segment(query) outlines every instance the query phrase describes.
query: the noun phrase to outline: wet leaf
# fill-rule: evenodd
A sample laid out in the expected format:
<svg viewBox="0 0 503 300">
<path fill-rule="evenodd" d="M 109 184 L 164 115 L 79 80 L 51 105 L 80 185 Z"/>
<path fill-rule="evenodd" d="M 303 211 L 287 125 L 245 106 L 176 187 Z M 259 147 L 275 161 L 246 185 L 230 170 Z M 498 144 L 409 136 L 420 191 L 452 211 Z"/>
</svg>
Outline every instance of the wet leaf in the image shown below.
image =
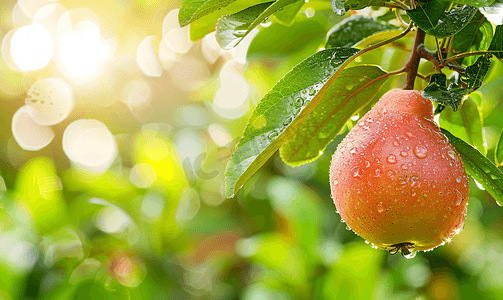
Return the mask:
<svg viewBox="0 0 503 300">
<path fill-rule="evenodd" d="M 493 33 L 493 29 L 491 23 L 479 12 L 477 12 L 467 25 L 459 32 L 454 35 L 451 47 L 453 55 L 458 53 L 486 50 L 489 46 Z M 463 62 L 467 65 L 474 64 L 475 58 L 470 56 L 458 60 L 459 63 Z"/>
<path fill-rule="evenodd" d="M 446 74 L 441 73 L 431 75 L 430 81 L 428 85 L 422 92 L 422 96 L 433 101 L 437 102 L 442 105 L 451 107 L 456 112 L 463 101 L 465 97 L 469 92 L 469 89 L 460 87 L 453 83 L 451 83 L 447 88 L 446 83 Z"/>
<path fill-rule="evenodd" d="M 226 49 L 230 49 L 234 47 L 256 27 L 267 18 L 274 13 L 285 6 L 299 1 L 301 0 L 278 0 L 278 1 L 259 4 L 248 8 L 235 14 L 223 16 L 217 24 L 216 31 L 216 38 L 222 48 Z"/>
<path fill-rule="evenodd" d="M 500 26 L 496 26 L 496 27 L 493 38 L 492 37 L 491 43 L 488 49 L 495 56 L 500 60 L 503 60 L 503 25 L 498 25 Z"/>
<path fill-rule="evenodd" d="M 290 5 L 288 5 L 284 7 L 275 13 L 274 13 L 273 17 L 280 23 L 287 26 L 292 24 L 296 16 L 305 3 L 304 1 L 298 1 Z"/>
<path fill-rule="evenodd" d="M 383 21 L 379 21 L 370 17 L 359 15 L 354 15 L 342 21 L 331 29 L 325 48 L 342 47 L 351 47 L 368 37 L 380 32 L 400 30 L 400 28 Z"/>
<path fill-rule="evenodd" d="M 448 130 L 442 129 L 442 131 L 449 139 L 451 144 L 458 150 L 465 165 L 467 172 L 483 186 L 486 191 L 501 205 L 503 205 L 503 173 L 486 157 L 475 148 L 467 143 L 451 134 Z"/>
<path fill-rule="evenodd" d="M 184 0 L 180 5 L 180 9 L 178 18 L 180 26 L 185 26 L 194 21 L 221 8 L 226 6 L 231 3 L 237 0 Z"/>
<path fill-rule="evenodd" d="M 415 23 L 428 34 L 440 38 L 446 38 L 462 30 L 472 18 L 477 10 L 477 7 L 465 5 L 461 7 L 455 7 L 448 11 L 445 11 L 449 2 L 431 1 L 426 5 L 422 4 L 418 4 L 415 10 L 406 11 L 408 14 Z M 439 11 L 443 12 L 439 17 Z"/>
<path fill-rule="evenodd" d="M 468 86 L 470 93 L 478 89 L 482 84 L 486 74 L 488 73 L 490 65 L 490 59 L 492 55 L 490 54 L 486 54 L 478 58 L 474 64 L 466 68 L 466 73 L 462 79 Z"/>
<path fill-rule="evenodd" d="M 319 51 L 296 66 L 279 81 L 263 98 L 253 112 L 245 128 L 244 133 L 228 163 L 225 174 L 226 196 L 231 198 L 243 184 L 278 150 L 282 143 L 286 141 L 308 116 L 341 72 L 340 67 L 352 56 L 357 53 L 358 49 L 348 48 L 333 48 Z"/>
<path fill-rule="evenodd" d="M 263 3 L 272 2 L 268 0 L 199 0 L 195 1 L 198 2 L 214 1 L 219 2 L 230 2 L 226 5 L 221 7 L 206 14 L 201 14 L 198 18 L 190 20 L 187 24 L 191 23 L 190 24 L 190 36 L 191 40 L 196 41 L 202 38 L 211 32 L 215 30 L 216 25 L 220 18 L 226 15 L 232 15 L 255 5 Z M 182 8 L 180 8 L 179 17 L 183 13 Z"/>
<path fill-rule="evenodd" d="M 369 6 L 382 6 L 391 1 L 379 0 L 330 0 L 330 4 L 334 13 L 340 16 L 344 15 L 346 11 L 351 10 L 359 10 Z"/>
<path fill-rule="evenodd" d="M 284 162 L 293 166 L 297 166 L 314 160 L 320 156 L 327 146 L 340 131 L 351 117 L 368 104 L 378 92 L 387 79 L 386 72 L 379 67 L 375 66 L 358 66 L 351 68 L 345 69 L 329 89 L 309 116 L 295 132 L 280 148 L 280 155 Z"/>
<path fill-rule="evenodd" d="M 439 121 L 441 127 L 449 131 L 459 138 L 475 147 L 485 155 L 486 154 L 484 130 L 483 129 L 484 125 L 482 116 L 474 100 L 470 97 L 468 97 L 457 112 L 454 112 L 451 108 L 447 108 L 441 113 Z"/>
</svg>

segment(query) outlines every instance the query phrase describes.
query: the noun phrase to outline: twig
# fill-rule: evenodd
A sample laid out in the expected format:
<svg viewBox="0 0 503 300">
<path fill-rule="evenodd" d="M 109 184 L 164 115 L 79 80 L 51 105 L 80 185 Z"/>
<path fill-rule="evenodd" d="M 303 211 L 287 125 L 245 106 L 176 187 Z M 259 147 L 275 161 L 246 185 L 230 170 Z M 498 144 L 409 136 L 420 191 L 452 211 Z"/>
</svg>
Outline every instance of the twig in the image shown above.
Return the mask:
<svg viewBox="0 0 503 300">
<path fill-rule="evenodd" d="M 425 36 L 425 32 L 419 28 L 417 29 L 414 41 L 411 55 L 409 60 L 406 64 L 404 68 L 407 75 L 406 84 L 403 89 L 406 90 L 414 90 L 414 82 L 417 75 L 419 63 L 421 58 L 418 52 L 419 45 L 424 43 Z"/>
<path fill-rule="evenodd" d="M 477 55 L 482 55 L 490 53 L 496 52 L 498 51 L 476 51 L 472 52 L 463 53 L 456 55 L 452 56 L 446 60 L 444 62 L 443 66 L 444 66 L 460 58 Z"/>
</svg>

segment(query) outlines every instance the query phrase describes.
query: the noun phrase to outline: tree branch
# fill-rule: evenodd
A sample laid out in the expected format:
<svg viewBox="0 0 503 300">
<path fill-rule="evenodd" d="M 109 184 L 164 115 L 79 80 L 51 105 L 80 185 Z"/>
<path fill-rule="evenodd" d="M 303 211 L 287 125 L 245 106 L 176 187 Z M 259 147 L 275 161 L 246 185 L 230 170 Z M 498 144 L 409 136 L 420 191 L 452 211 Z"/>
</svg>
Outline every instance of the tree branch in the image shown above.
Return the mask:
<svg viewBox="0 0 503 300">
<path fill-rule="evenodd" d="M 425 36 L 425 32 L 419 28 L 417 28 L 412 50 L 411 56 L 409 60 L 405 66 L 405 71 L 407 74 L 406 84 L 403 89 L 406 90 L 414 90 L 414 82 L 417 75 L 419 64 L 421 57 L 418 51 L 420 45 L 424 43 Z"/>
</svg>

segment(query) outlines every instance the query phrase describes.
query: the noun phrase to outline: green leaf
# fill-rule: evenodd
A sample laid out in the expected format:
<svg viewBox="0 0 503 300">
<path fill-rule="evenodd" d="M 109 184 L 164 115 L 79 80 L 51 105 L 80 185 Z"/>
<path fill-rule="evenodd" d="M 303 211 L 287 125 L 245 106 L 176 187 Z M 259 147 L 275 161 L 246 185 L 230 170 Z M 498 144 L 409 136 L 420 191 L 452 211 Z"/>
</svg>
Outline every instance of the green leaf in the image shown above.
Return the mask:
<svg viewBox="0 0 503 300">
<path fill-rule="evenodd" d="M 452 83 L 446 88 L 446 75 L 442 73 L 438 73 L 431 76 L 430 81 L 428 85 L 422 92 L 423 97 L 437 102 L 442 105 L 451 107 L 455 112 L 462 103 L 465 97 L 469 93 L 469 89 L 465 88 L 459 88 L 456 84 Z"/>
<path fill-rule="evenodd" d="M 304 1 L 298 1 L 290 5 L 285 6 L 284 8 L 274 13 L 273 17 L 277 19 L 278 22 L 282 24 L 287 26 L 292 24 L 296 16 L 305 3 Z"/>
<path fill-rule="evenodd" d="M 495 157 L 495 161 L 498 166 L 502 166 L 503 164 L 503 130 L 500 134 L 498 141 L 498 143 L 496 144 L 494 156 Z"/>
<path fill-rule="evenodd" d="M 477 12 L 467 25 L 459 32 L 454 35 L 451 47 L 453 55 L 454 54 L 484 50 L 488 49 L 493 33 L 493 29 L 491 23 L 479 12 Z M 471 56 L 458 60 L 459 64 L 464 61 L 467 65 L 474 64 L 475 58 Z"/>
<path fill-rule="evenodd" d="M 441 114 L 439 120 L 441 127 L 449 131 L 466 142 L 475 147 L 485 155 L 486 152 L 484 130 L 483 129 L 484 125 L 482 116 L 474 100 L 469 96 L 463 103 L 460 109 L 456 112 L 449 108 L 446 108 Z"/>
<path fill-rule="evenodd" d="M 342 47 L 349 47 L 353 46 L 364 39 L 377 33 L 385 31 L 400 30 L 400 28 L 383 21 L 379 21 L 370 17 L 359 15 L 355 15 L 346 19 L 339 23 L 331 29 L 325 48 Z"/>
<path fill-rule="evenodd" d="M 458 150 L 465 165 L 465 168 L 470 175 L 479 182 L 500 205 L 503 205 L 503 173 L 486 157 L 476 149 L 462 140 L 456 137 L 446 130 L 442 128 L 442 132 L 449 138 L 451 144 Z"/>
<path fill-rule="evenodd" d="M 498 25 L 500 26 L 496 26 L 496 27 L 493 38 L 492 37 L 491 43 L 488 49 L 495 56 L 500 60 L 503 60 L 503 25 Z"/>
<path fill-rule="evenodd" d="M 219 20 L 216 26 L 216 38 L 221 47 L 225 49 L 230 49 L 236 46 L 249 32 L 263 21 L 263 18 L 259 20 L 258 17 L 265 12 L 265 10 L 273 4 L 273 2 L 267 2 L 250 7 L 233 15 L 225 15 Z"/>
<path fill-rule="evenodd" d="M 216 25 L 219 19 L 226 15 L 231 15 L 237 13 L 246 9 L 252 6 L 263 3 L 271 2 L 271 0 L 234 0 L 232 1 L 224 0 L 230 3 L 226 6 L 220 8 L 198 18 L 190 21 L 190 36 L 191 40 L 195 41 L 201 39 L 209 33 L 215 30 Z M 179 17 L 180 19 L 180 12 Z"/>
<path fill-rule="evenodd" d="M 180 8 L 178 17 L 180 26 L 185 26 L 194 21 L 200 18 L 213 12 L 218 9 L 226 6 L 233 2 L 237 0 L 185 0 L 180 4 Z"/>
<path fill-rule="evenodd" d="M 340 131 L 351 117 L 370 102 L 378 92 L 381 87 L 387 80 L 386 72 L 379 67 L 375 66 L 359 66 L 351 68 L 345 69 L 329 89 L 309 116 L 295 132 L 280 148 L 280 155 L 284 162 L 293 166 L 297 166 L 314 160 L 320 156 L 320 154 Z"/>
<path fill-rule="evenodd" d="M 387 3 L 393 1 L 377 0 L 331 0 L 330 4 L 334 13 L 340 16 L 344 15 L 346 11 L 351 10 L 359 10 L 371 6 L 383 6 Z"/>
<path fill-rule="evenodd" d="M 496 0 L 498 1 L 494 1 L 491 5 L 485 5 L 485 7 L 480 7 L 480 12 L 492 23 L 496 25 L 503 25 L 503 1 L 501 0 Z"/>
<path fill-rule="evenodd" d="M 449 2 L 431 1 L 426 5 L 418 4 L 416 9 L 408 11 L 407 12 L 411 19 L 422 29 L 428 34 L 440 38 L 445 38 L 455 34 L 463 29 L 472 18 L 477 10 L 477 7 L 465 5 L 461 7 L 455 7 L 448 11 L 444 11 Z M 443 12 L 438 18 L 439 11 Z"/>
<path fill-rule="evenodd" d="M 231 198 L 237 191 L 279 148 L 310 114 L 328 88 L 340 73 L 339 68 L 352 56 L 357 53 L 358 49 L 346 48 L 333 48 L 319 51 L 296 66 L 279 81 L 263 98 L 253 112 L 245 128 L 244 133 L 228 163 L 225 174 L 226 196 Z"/>
<path fill-rule="evenodd" d="M 482 84 L 486 74 L 488 73 L 490 65 L 490 59 L 492 55 L 490 54 L 486 54 L 478 58 L 474 64 L 466 68 L 466 73 L 463 77 L 462 80 L 467 83 L 470 93 L 478 89 Z"/>
<path fill-rule="evenodd" d="M 415 24 L 425 31 L 432 29 L 436 25 L 443 14 L 449 5 L 449 1 L 435 0 L 429 0 L 426 4 L 418 3 L 415 9 L 407 11 L 407 13 L 412 20 L 413 20 Z"/>
<path fill-rule="evenodd" d="M 227 15 L 222 17 L 217 24 L 216 31 L 216 38 L 222 48 L 226 49 L 230 49 L 234 47 L 256 27 L 272 14 L 287 5 L 300 1 L 301 0 L 276 0 L 278 1 L 259 4 L 248 8 L 242 11 L 232 15 Z"/>
</svg>

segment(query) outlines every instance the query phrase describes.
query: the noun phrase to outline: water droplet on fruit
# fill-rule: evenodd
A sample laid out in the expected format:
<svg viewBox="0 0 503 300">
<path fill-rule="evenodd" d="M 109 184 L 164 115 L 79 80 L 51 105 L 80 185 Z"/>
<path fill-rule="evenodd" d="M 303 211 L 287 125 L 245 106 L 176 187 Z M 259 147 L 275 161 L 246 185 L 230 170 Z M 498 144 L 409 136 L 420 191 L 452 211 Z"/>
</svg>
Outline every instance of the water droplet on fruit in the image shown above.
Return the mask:
<svg viewBox="0 0 503 300">
<path fill-rule="evenodd" d="M 427 149 L 423 146 L 421 145 L 417 145 L 413 150 L 414 154 L 419 158 L 422 159 L 427 157 Z"/>
<path fill-rule="evenodd" d="M 365 160 L 365 164 L 366 168 L 369 168 L 371 164 L 370 163 L 368 160 Z"/>
<path fill-rule="evenodd" d="M 458 177 L 456 180 L 456 182 L 461 183 L 461 177 Z"/>
<path fill-rule="evenodd" d="M 408 153 L 405 151 L 401 151 L 400 154 L 402 157 L 407 157 Z"/>
<path fill-rule="evenodd" d="M 456 198 L 457 196 L 456 200 L 457 200 L 455 204 L 457 206 L 458 206 L 462 203 L 464 199 L 460 191 L 456 189 Z"/>
<path fill-rule="evenodd" d="M 353 167 L 351 170 L 352 173 L 354 178 L 361 178 L 361 176 L 363 172 L 363 170 L 361 168 L 357 167 Z"/>
<path fill-rule="evenodd" d="M 392 154 L 390 154 L 387 158 L 387 162 L 391 164 L 395 164 L 397 161 L 396 156 Z"/>
<path fill-rule="evenodd" d="M 356 152 L 356 148 L 351 148 L 353 149 L 350 149 L 349 153 L 352 154 L 354 154 Z"/>
<path fill-rule="evenodd" d="M 455 152 L 451 150 L 449 152 L 448 150 L 448 155 L 453 159 L 457 158 L 455 156 Z"/>
<path fill-rule="evenodd" d="M 411 185 L 410 183 L 411 186 L 416 186 L 417 184 L 418 188 L 420 184 L 419 182 L 419 178 L 415 176 L 414 176 L 412 177 L 411 177 L 410 181 Z"/>
<path fill-rule="evenodd" d="M 393 170 L 392 172 L 391 170 L 387 172 L 387 175 L 391 178 L 389 179 L 394 180 L 395 174 L 394 175 Z"/>
<path fill-rule="evenodd" d="M 377 209 L 378 213 L 382 213 L 384 210 L 383 206 L 382 208 L 382 203 L 378 203 L 380 204 L 377 204 Z"/>
<path fill-rule="evenodd" d="M 396 148 L 397 147 L 400 145 L 400 142 L 395 140 L 394 142 L 393 140 L 393 144 Z"/>
<path fill-rule="evenodd" d="M 380 177 L 381 175 L 381 171 L 378 167 L 376 170 L 375 168 L 375 173 L 374 177 Z"/>
<path fill-rule="evenodd" d="M 336 180 L 335 181 L 334 179 L 333 184 L 335 187 L 338 183 L 338 181 Z"/>
<path fill-rule="evenodd" d="M 405 164 L 401 165 L 401 167 L 403 170 L 407 170 L 408 168 L 409 167 Z"/>
</svg>

